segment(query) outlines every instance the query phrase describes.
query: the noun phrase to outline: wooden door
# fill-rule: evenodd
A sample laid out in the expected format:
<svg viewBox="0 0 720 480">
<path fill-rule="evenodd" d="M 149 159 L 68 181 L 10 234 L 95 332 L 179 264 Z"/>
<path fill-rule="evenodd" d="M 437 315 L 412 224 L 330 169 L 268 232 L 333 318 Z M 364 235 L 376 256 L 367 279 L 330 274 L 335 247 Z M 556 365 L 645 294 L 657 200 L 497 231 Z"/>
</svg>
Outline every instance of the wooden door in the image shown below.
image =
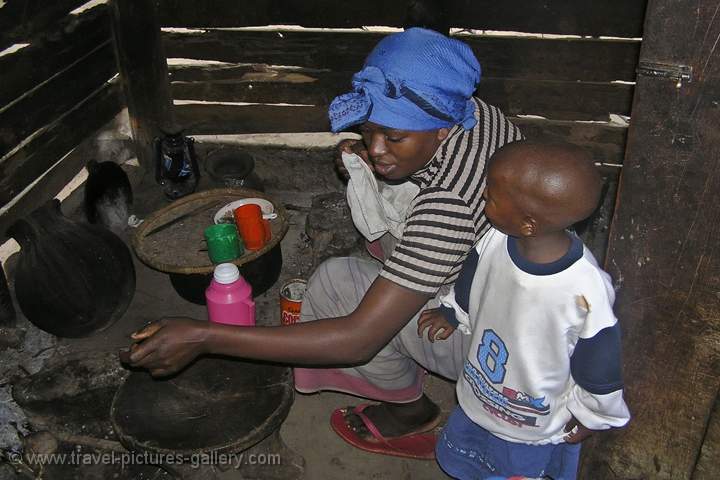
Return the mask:
<svg viewBox="0 0 720 480">
<path fill-rule="evenodd" d="M 718 478 L 717 442 L 719 426 L 711 418 L 719 387 L 720 303 L 720 82 L 720 3 L 716 0 L 651 0 L 648 6 L 629 136 L 606 264 L 618 288 L 616 311 L 623 330 L 624 366 L 627 399 L 634 417 L 627 430 L 597 435 L 584 445 L 583 478 L 653 479 Z"/>
</svg>

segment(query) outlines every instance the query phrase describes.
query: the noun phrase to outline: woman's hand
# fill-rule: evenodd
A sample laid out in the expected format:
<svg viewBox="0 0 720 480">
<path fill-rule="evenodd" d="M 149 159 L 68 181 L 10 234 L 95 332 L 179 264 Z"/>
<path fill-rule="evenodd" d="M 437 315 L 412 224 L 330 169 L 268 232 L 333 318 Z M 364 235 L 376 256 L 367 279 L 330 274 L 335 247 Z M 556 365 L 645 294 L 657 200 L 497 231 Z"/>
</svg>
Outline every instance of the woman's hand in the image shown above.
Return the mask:
<svg viewBox="0 0 720 480">
<path fill-rule="evenodd" d="M 207 341 L 210 323 L 181 317 L 165 318 L 148 325 L 141 330 L 132 334 L 131 338 L 135 341 L 128 351 L 120 351 L 120 361 L 134 367 L 146 368 L 154 377 L 170 375 L 179 371 L 200 355 L 207 352 Z"/>
<path fill-rule="evenodd" d="M 344 139 L 336 145 L 335 158 L 335 166 L 339 173 L 345 180 L 349 180 L 349 175 L 342 161 L 342 153 L 353 153 L 359 155 L 371 169 L 371 172 L 375 170 L 369 158 L 367 150 L 362 140 L 356 139 Z"/>
</svg>

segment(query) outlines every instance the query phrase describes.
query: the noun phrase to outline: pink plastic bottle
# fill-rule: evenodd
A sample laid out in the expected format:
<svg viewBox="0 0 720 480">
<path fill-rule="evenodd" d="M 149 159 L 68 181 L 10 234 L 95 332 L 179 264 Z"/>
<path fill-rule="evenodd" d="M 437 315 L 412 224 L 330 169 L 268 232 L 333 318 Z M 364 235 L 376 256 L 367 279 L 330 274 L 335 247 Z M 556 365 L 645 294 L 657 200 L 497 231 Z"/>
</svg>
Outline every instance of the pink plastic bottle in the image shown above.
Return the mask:
<svg viewBox="0 0 720 480">
<path fill-rule="evenodd" d="M 252 298 L 252 288 L 240 274 L 237 266 L 231 263 L 222 263 L 215 267 L 213 278 L 205 293 L 207 305 L 209 320 L 216 323 L 244 326 L 255 326 L 255 304 Z"/>
</svg>

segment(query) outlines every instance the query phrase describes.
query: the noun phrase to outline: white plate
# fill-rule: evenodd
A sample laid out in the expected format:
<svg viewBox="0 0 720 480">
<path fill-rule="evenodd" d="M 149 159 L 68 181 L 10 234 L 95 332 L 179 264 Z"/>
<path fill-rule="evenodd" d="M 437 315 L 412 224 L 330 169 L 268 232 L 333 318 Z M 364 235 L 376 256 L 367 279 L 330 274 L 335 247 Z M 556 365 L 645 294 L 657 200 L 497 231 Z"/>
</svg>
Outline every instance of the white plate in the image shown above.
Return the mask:
<svg viewBox="0 0 720 480">
<path fill-rule="evenodd" d="M 256 204 L 260 206 L 263 214 L 263 218 L 269 220 L 277 218 L 277 214 L 274 211 L 274 207 L 272 203 L 262 198 L 246 198 L 234 201 L 224 206 L 218 210 L 214 216 L 214 223 L 219 225 L 221 219 L 231 212 L 241 206 L 248 204 Z"/>
</svg>

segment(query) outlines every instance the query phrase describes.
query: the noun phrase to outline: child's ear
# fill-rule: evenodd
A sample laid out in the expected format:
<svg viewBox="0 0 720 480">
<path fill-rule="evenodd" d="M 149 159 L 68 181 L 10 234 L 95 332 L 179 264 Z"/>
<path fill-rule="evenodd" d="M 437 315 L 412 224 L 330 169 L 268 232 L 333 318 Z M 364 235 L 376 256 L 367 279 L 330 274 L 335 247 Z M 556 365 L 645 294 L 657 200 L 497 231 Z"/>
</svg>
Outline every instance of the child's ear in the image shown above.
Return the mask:
<svg viewBox="0 0 720 480">
<path fill-rule="evenodd" d="M 536 235 L 537 231 L 537 223 L 535 219 L 527 215 L 523 220 L 520 230 L 522 236 L 527 237 L 531 237 Z"/>
</svg>

